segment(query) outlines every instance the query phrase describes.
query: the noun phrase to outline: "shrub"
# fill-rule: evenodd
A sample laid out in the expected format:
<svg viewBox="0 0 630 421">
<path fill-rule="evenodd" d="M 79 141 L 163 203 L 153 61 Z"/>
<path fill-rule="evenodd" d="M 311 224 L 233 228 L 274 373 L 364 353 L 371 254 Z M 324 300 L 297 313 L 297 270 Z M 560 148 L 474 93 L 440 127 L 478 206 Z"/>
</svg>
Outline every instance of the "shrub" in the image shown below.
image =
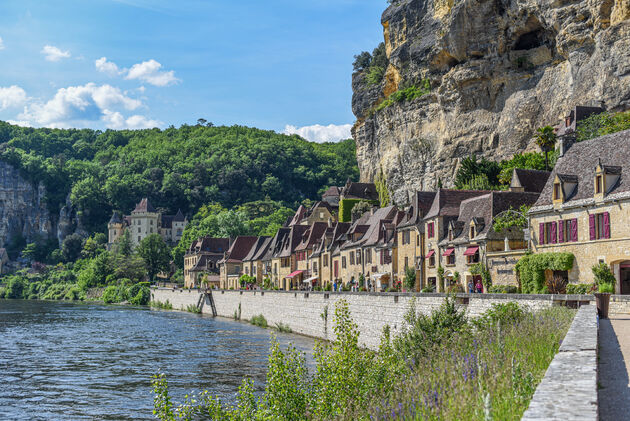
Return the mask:
<svg viewBox="0 0 630 421">
<path fill-rule="evenodd" d="M 280 323 L 276 323 L 276 328 L 279 332 L 286 333 L 292 333 L 292 329 L 286 324 Z"/>
<path fill-rule="evenodd" d="M 588 292 L 592 290 L 593 286 L 594 285 L 584 284 L 567 284 L 566 289 L 566 293 L 569 294 L 585 294 L 590 293 Z"/>
<path fill-rule="evenodd" d="M 610 283 L 600 283 L 598 287 L 598 292 L 601 293 L 614 293 L 614 284 Z"/>
<path fill-rule="evenodd" d="M 106 287 L 103 293 L 102 298 L 103 302 L 108 304 L 111 303 L 115 303 L 120 302 L 120 300 L 118 296 L 118 287 L 113 285 L 109 285 L 111 286 Z"/>
<path fill-rule="evenodd" d="M 193 304 L 188 304 L 185 310 L 188 312 L 192 313 L 199 314 L 201 313 L 201 309 L 195 305 Z"/>
<path fill-rule="evenodd" d="M 510 301 L 506 303 L 496 303 L 492 304 L 491 308 L 485 312 L 479 317 L 473 320 L 473 325 L 479 329 L 484 329 L 493 327 L 497 325 L 505 326 L 507 324 L 514 324 L 524 319 L 526 312 L 518 303 Z"/>
<path fill-rule="evenodd" d="M 129 300 L 131 304 L 136 305 L 147 305 L 150 300 L 150 289 L 146 286 L 140 286 L 136 284 L 129 289 L 134 287 L 139 286 L 136 294 L 134 295 L 129 294 L 130 296 Z"/>
<path fill-rule="evenodd" d="M 615 279 L 614 275 L 607 264 L 601 261 L 599 264 L 593 266 L 592 270 L 594 278 L 596 284 L 608 283 L 612 284 L 616 283 L 616 279 Z"/>
<path fill-rule="evenodd" d="M 515 268 L 520 278 L 521 284 L 521 289 L 523 293 L 547 293 L 545 274 L 546 269 L 567 271 L 572 268 L 575 258 L 572 253 L 538 253 L 536 254 L 528 254 L 521 258 L 516 264 Z"/>
<path fill-rule="evenodd" d="M 553 294 L 566 294 L 566 288 L 568 281 L 567 279 L 561 276 L 556 276 L 552 277 L 546 281 L 546 285 L 548 293 Z"/>
<path fill-rule="evenodd" d="M 405 270 L 405 275 L 404 284 L 406 289 L 410 290 L 414 289 L 416 280 L 416 272 L 414 267 L 407 267 Z"/>
<path fill-rule="evenodd" d="M 150 306 L 158 309 L 171 310 L 174 308 L 167 298 L 167 300 L 165 302 L 157 301 L 151 301 Z"/>
<path fill-rule="evenodd" d="M 324 287 L 324 291 L 332 291 L 332 283 L 328 282 Z"/>
<path fill-rule="evenodd" d="M 435 287 L 432 285 L 428 285 L 421 289 L 421 292 L 424 293 L 433 293 L 435 291 Z"/>
<path fill-rule="evenodd" d="M 507 293 L 509 294 L 518 293 L 518 289 L 516 286 L 510 285 L 494 285 L 489 288 L 488 292 L 491 293 L 501 293 L 505 294 Z"/>
<path fill-rule="evenodd" d="M 63 299 L 72 301 L 79 300 L 80 296 L 80 292 L 81 292 L 79 288 L 75 286 L 73 286 L 68 289 Z"/>
<path fill-rule="evenodd" d="M 18 275 L 13 275 L 9 280 L 5 289 L 5 298 L 14 299 L 19 299 L 24 298 L 24 294 L 26 287 L 26 281 L 22 277 Z"/>
<path fill-rule="evenodd" d="M 250 321 L 251 324 L 262 328 L 267 328 L 268 324 L 266 318 L 261 314 L 256 316 L 252 316 L 251 320 Z"/>
</svg>

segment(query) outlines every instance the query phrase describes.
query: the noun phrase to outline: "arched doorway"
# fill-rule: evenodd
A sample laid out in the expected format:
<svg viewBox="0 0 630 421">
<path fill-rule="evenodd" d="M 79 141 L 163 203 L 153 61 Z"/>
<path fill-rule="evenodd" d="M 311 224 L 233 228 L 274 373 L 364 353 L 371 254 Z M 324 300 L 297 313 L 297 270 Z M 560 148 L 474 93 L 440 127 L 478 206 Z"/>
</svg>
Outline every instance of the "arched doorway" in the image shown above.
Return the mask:
<svg viewBox="0 0 630 421">
<path fill-rule="evenodd" d="M 619 263 L 619 273 L 620 289 L 619 293 L 625 295 L 630 295 L 630 261 L 624 261 Z"/>
</svg>

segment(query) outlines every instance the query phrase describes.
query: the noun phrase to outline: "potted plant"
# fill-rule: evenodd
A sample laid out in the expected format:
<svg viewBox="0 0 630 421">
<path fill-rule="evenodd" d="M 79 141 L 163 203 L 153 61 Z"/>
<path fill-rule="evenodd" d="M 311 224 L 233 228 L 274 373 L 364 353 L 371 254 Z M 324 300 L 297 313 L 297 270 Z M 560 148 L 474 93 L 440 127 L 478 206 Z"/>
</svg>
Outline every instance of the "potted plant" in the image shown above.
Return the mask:
<svg viewBox="0 0 630 421">
<path fill-rule="evenodd" d="M 598 292 L 594 293 L 596 300 L 596 304 L 600 318 L 608 318 L 608 312 L 609 308 L 610 296 L 614 291 L 614 285 L 616 280 L 608 265 L 601 261 L 599 264 L 592 267 L 592 271 L 594 275 Z"/>
</svg>

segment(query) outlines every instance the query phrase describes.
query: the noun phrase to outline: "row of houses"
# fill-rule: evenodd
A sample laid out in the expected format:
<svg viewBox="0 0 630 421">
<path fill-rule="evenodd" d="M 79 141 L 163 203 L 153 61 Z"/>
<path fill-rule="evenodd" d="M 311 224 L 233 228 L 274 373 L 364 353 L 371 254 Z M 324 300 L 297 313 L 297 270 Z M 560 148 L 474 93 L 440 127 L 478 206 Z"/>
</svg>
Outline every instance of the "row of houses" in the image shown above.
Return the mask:
<svg viewBox="0 0 630 421">
<path fill-rule="evenodd" d="M 331 188 L 321 200 L 309 209 L 302 208 L 272 237 L 239 237 L 221 242 L 224 252 L 214 251 L 213 272 L 199 270 L 211 285 L 221 288 L 239 288 L 241 275 L 250 275 L 260 284 L 266 283 L 284 290 L 309 288 L 334 283 L 347 285 L 363 279 L 363 286 L 382 291 L 402 281 L 410 267 L 416 272 L 416 290 L 432 285 L 439 291 L 456 281 L 465 287 L 479 278 L 478 262 L 488 269 L 494 285 L 518 285 L 514 264 L 528 252 L 570 252 L 576 256 L 574 267 L 563 275 L 573 283 L 591 283 L 594 279 L 590 268 L 599 262 L 609 263 L 617 280 L 616 292 L 630 294 L 630 183 L 624 180 L 630 157 L 630 130 L 578 143 L 565 135 L 571 132 L 565 129 L 560 140 L 560 155 L 552 172 L 514 169 L 509 191 L 480 191 L 443 189 L 415 192 L 409 206 L 404 209 L 393 206 L 372 208 L 346 222 L 338 221 L 338 205 L 342 198 L 341 191 L 354 191 L 354 198 L 374 200 L 375 185 L 349 182 L 342 188 Z M 493 227 L 497 217 L 518 211 L 524 205 L 531 208 L 526 217 L 528 227 L 513 227 L 497 232 Z M 186 287 L 199 286 L 199 275 L 186 277 Z M 192 245 L 186 258 L 192 263 L 197 252 Z"/>
</svg>

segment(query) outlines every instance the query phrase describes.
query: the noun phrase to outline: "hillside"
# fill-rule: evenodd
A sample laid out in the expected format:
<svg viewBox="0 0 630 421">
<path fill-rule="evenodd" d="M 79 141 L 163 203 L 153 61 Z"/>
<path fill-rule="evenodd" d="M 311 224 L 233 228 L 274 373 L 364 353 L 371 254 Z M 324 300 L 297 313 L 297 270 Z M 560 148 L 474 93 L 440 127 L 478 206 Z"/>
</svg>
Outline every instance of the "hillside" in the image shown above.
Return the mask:
<svg viewBox="0 0 630 421">
<path fill-rule="evenodd" d="M 88 232 L 104 231 L 113 209 L 128 213 L 142 197 L 147 197 L 157 206 L 172 214 L 179 209 L 193 216 L 202 205 L 214 203 L 230 208 L 249 202 L 269 199 L 293 208 L 304 199 L 317 199 L 322 190 L 330 185 L 341 185 L 349 178 L 358 179 L 354 143 L 351 139 L 337 143 L 316 144 L 300 138 L 242 126 L 218 127 L 197 125 L 133 131 L 111 131 L 42 129 L 24 128 L 0 122 L 0 159 L 19 169 L 20 175 L 35 186 L 41 182 L 45 188 L 45 201 L 52 220 L 49 224 L 54 232 L 61 209 L 62 217 L 77 216 L 79 227 Z"/>
<path fill-rule="evenodd" d="M 461 159 L 474 153 L 493 160 L 510 158 L 513 154 L 534 148 L 531 140 L 536 128 L 549 124 L 555 124 L 577 105 L 602 105 L 609 111 L 622 111 L 630 108 L 630 6 L 627 0 L 536 1 L 493 0 L 393 0 L 382 16 L 384 43 L 371 54 L 363 53 L 356 58 L 353 79 L 353 111 L 357 118 L 353 131 L 362 181 L 374 180 L 382 174 L 397 203 L 406 203 L 412 190 L 435 188 L 440 181 L 446 187 L 451 187 Z"/>
</svg>

